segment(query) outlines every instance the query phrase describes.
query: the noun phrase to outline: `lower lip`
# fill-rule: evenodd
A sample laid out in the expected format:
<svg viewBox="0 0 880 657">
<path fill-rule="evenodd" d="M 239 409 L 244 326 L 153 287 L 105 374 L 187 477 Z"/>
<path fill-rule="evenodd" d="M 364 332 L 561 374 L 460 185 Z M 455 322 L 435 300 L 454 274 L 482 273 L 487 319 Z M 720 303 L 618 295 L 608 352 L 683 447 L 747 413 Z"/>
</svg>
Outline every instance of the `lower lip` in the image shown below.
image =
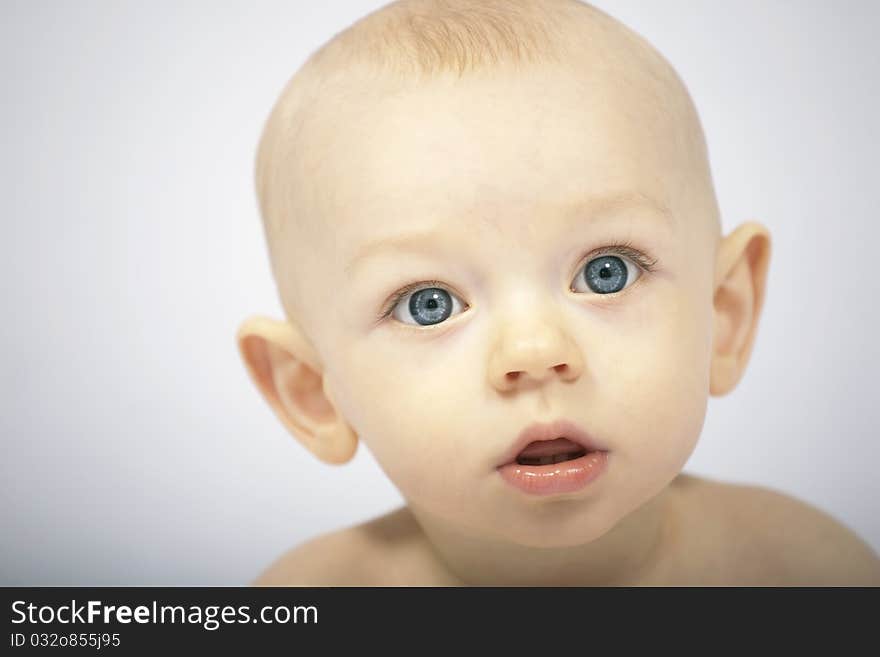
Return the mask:
<svg viewBox="0 0 880 657">
<path fill-rule="evenodd" d="M 528 494 L 541 496 L 579 491 L 596 479 L 604 472 L 607 466 L 607 451 L 594 451 L 572 460 L 546 465 L 524 465 L 514 462 L 500 466 L 497 471 L 507 483 Z"/>
</svg>

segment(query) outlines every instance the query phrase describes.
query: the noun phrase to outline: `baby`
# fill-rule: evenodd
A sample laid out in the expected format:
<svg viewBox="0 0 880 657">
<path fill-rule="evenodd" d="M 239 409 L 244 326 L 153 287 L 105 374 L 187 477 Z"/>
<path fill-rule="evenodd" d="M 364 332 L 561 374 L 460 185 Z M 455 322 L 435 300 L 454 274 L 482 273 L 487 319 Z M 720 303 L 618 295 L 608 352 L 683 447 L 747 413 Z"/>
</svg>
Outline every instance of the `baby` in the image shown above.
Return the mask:
<svg viewBox="0 0 880 657">
<path fill-rule="evenodd" d="M 701 478 L 681 472 L 699 439 L 709 395 L 725 395 L 737 385 L 749 360 L 764 299 L 771 243 L 766 227 L 747 221 L 723 237 L 703 132 L 687 88 L 666 60 L 644 39 L 607 14 L 578 0 L 402 0 L 366 16 L 316 51 L 292 78 L 267 119 L 257 154 L 256 184 L 271 262 L 287 321 L 252 316 L 243 323 L 236 339 L 251 378 L 287 429 L 323 463 L 346 463 L 362 440 L 407 501 L 404 507 L 360 525 L 311 539 L 282 556 L 257 579 L 257 585 L 879 585 L 880 561 L 867 544 L 826 513 L 776 491 Z"/>
</svg>

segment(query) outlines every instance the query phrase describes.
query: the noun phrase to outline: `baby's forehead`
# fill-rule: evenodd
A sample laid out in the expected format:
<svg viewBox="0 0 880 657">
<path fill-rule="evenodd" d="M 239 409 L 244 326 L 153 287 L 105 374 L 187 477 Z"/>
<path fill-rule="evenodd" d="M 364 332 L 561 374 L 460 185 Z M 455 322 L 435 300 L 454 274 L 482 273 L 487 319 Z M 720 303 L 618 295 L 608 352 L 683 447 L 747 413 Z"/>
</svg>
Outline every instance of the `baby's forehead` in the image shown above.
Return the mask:
<svg viewBox="0 0 880 657">
<path fill-rule="evenodd" d="M 501 128 L 520 129 L 519 125 L 509 120 L 508 110 L 533 114 L 553 114 L 563 109 L 570 115 L 607 113 L 622 114 L 656 122 L 661 118 L 682 123 L 679 127 L 692 130 L 699 127 L 695 112 L 689 113 L 690 98 L 685 89 L 668 78 L 643 69 L 619 67 L 610 70 L 599 62 L 589 59 L 581 63 L 572 61 L 564 65 L 550 64 L 517 69 L 505 68 L 474 71 L 465 76 L 443 73 L 428 77 L 401 78 L 387 75 L 366 64 L 356 64 L 345 70 L 335 69 L 327 73 L 317 89 L 311 84 L 310 92 L 297 94 L 292 88 L 287 94 L 300 96 L 288 104 L 297 106 L 296 113 L 302 120 L 304 134 L 324 130 L 336 133 L 348 127 L 363 128 L 363 119 L 372 120 L 380 113 L 392 113 L 400 105 L 407 106 L 403 111 L 412 119 L 437 122 L 439 112 L 463 117 L 479 112 L 498 115 Z"/>
<path fill-rule="evenodd" d="M 563 199 L 577 195 L 581 189 L 624 191 L 641 180 L 649 184 L 664 178 L 680 155 L 675 152 L 681 142 L 667 114 L 636 109 L 649 104 L 629 87 L 588 85 L 565 71 L 546 71 L 452 81 L 436 79 L 381 93 L 374 87 L 361 94 L 350 88 L 350 103 L 328 104 L 326 111 L 315 112 L 301 136 L 304 165 L 300 171 L 335 210 L 362 211 L 368 202 L 412 205 L 422 199 L 436 205 L 450 199 L 490 202 L 502 198 L 516 204 L 545 196 Z"/>
</svg>

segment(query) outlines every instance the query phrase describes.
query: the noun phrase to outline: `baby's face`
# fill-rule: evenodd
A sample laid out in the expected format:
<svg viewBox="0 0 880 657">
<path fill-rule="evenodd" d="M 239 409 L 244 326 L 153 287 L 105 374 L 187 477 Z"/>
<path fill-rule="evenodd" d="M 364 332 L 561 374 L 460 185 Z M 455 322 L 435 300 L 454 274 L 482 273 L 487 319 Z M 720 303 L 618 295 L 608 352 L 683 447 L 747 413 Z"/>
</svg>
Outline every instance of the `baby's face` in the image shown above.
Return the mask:
<svg viewBox="0 0 880 657">
<path fill-rule="evenodd" d="M 660 491 L 680 472 L 699 438 L 707 402 L 713 322 L 712 283 L 718 235 L 706 213 L 711 192 L 676 149 L 676 128 L 632 85 L 607 80 L 594 88 L 564 73 L 541 73 L 432 82 L 331 114 L 307 138 L 309 189 L 297 209 L 322 228 L 309 243 L 289 236 L 282 257 L 305 271 L 303 322 L 322 357 L 328 384 L 339 410 L 415 511 L 488 535 L 530 545 L 569 545 L 595 539 Z M 609 453 L 603 474 L 578 491 L 546 495 L 527 494 L 505 482 L 496 467 L 525 425 L 561 418 L 575 422 Z"/>
</svg>

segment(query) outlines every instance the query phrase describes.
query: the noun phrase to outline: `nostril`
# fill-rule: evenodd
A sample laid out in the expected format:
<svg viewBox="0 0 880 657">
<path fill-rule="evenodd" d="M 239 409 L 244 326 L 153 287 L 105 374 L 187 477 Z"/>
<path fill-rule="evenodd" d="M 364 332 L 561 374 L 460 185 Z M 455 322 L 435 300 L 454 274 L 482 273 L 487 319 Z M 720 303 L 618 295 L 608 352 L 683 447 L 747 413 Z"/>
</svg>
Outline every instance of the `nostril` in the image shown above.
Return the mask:
<svg viewBox="0 0 880 657">
<path fill-rule="evenodd" d="M 552 368 L 558 372 L 565 372 L 568 367 L 567 364 L 562 364 L 557 365 Z"/>
<path fill-rule="evenodd" d="M 511 380 L 515 380 L 519 377 L 520 373 L 521 372 L 508 372 L 506 375 L 507 379 Z"/>
</svg>

